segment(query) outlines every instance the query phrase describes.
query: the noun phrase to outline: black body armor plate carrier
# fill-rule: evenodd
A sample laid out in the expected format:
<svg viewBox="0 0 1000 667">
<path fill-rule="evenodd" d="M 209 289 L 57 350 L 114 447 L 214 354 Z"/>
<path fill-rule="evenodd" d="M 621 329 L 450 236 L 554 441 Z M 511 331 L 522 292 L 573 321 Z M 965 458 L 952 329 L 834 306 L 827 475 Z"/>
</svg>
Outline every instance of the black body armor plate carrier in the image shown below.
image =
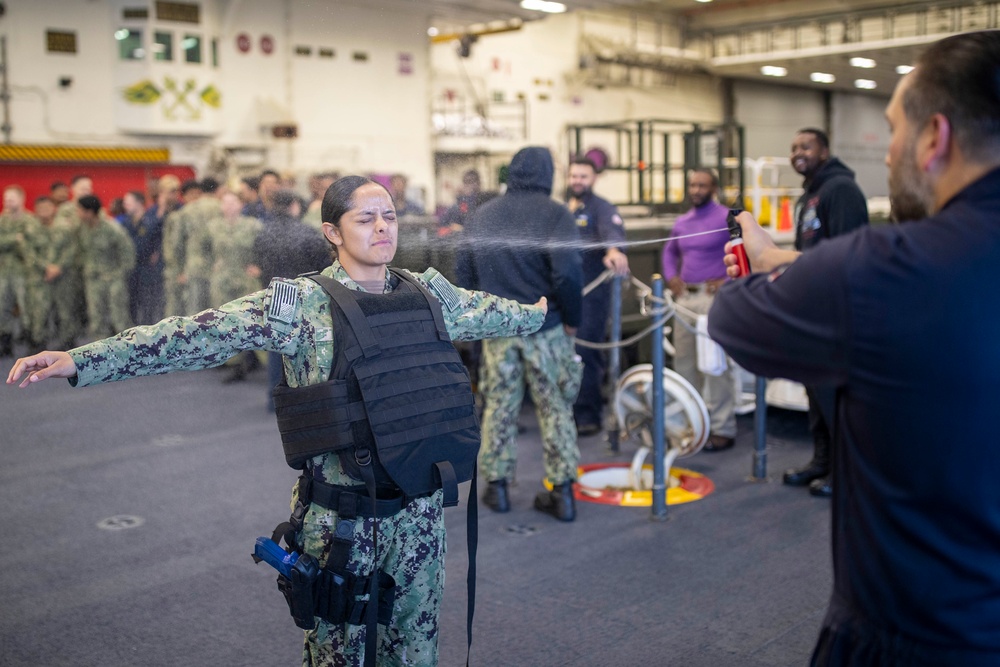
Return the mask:
<svg viewBox="0 0 1000 667">
<path fill-rule="evenodd" d="M 411 497 L 430 493 L 441 487 L 446 489 L 446 504 L 457 504 L 457 484 L 472 478 L 481 441 L 469 376 L 446 331 L 440 304 L 423 286 L 401 272 L 391 271 L 395 290 L 383 295 L 350 290 L 337 281 L 318 274 L 307 275 L 330 295 L 334 329 L 335 357 L 328 382 L 299 388 L 278 384 L 273 393 L 279 428 L 288 465 L 300 470 L 312 456 L 337 451 L 348 473 L 360 479 L 359 467 L 372 460 L 378 486 L 395 486 Z"/>
</svg>

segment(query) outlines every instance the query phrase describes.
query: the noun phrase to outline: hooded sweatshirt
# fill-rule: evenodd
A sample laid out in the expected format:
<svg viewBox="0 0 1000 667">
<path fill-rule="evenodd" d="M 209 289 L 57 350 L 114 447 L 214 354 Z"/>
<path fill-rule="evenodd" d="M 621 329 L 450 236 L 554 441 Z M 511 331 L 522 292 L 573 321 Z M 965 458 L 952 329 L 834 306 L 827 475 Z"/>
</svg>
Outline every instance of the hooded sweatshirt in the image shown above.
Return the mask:
<svg viewBox="0 0 1000 667">
<path fill-rule="evenodd" d="M 812 177 L 804 182 L 805 190 L 797 205 L 795 249 L 802 251 L 813 247 L 824 239 L 835 237 L 853 230 L 868 223 L 868 213 L 866 199 L 856 182 L 854 173 L 836 157 L 830 157 Z"/>
<path fill-rule="evenodd" d="M 548 312 L 541 331 L 562 324 L 576 328 L 581 319 L 583 279 L 579 235 L 572 215 L 566 207 L 551 199 L 554 168 L 550 152 L 544 147 L 528 147 L 519 151 L 510 162 L 506 194 L 484 204 L 475 211 L 466 227 L 456 266 L 459 285 L 487 292 L 523 303 L 535 303 L 542 295 L 548 298 Z"/>
</svg>

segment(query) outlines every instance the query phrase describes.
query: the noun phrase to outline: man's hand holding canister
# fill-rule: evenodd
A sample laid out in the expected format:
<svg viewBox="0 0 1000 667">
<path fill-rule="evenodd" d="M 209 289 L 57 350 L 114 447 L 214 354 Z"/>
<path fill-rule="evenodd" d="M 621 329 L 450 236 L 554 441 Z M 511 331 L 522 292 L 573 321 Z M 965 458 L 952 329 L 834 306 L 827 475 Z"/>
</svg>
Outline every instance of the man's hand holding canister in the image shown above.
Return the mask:
<svg viewBox="0 0 1000 667">
<path fill-rule="evenodd" d="M 769 272 L 782 265 L 795 261 L 801 253 L 793 250 L 782 249 L 777 246 L 767 232 L 758 224 L 750 213 L 744 211 L 735 217 L 742 230 L 743 245 L 753 272 Z M 732 278 L 740 278 L 740 269 L 737 265 L 737 257 L 732 251 L 733 241 L 725 244 L 725 253 L 724 260 L 727 274 Z"/>
</svg>

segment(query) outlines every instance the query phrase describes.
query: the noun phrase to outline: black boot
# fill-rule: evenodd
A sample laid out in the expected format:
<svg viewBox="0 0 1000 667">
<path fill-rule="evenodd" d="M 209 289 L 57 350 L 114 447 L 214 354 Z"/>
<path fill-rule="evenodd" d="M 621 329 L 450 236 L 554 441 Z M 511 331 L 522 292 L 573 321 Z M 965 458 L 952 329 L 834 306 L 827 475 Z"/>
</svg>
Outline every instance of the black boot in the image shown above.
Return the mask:
<svg viewBox="0 0 1000 667">
<path fill-rule="evenodd" d="M 815 497 L 828 498 L 832 496 L 832 490 L 831 479 L 829 475 L 812 481 L 809 486 L 809 494 Z"/>
<path fill-rule="evenodd" d="M 482 497 L 483 503 L 495 512 L 500 513 L 505 513 L 510 511 L 510 504 L 508 495 L 507 482 L 504 478 L 500 480 L 490 481 Z"/>
<path fill-rule="evenodd" d="M 818 461 L 814 458 L 805 467 L 786 470 L 783 475 L 783 483 L 787 485 L 800 487 L 809 485 L 814 481 L 826 477 L 829 473 L 828 465 L 824 462 Z"/>
<path fill-rule="evenodd" d="M 814 433 L 814 452 L 812 458 L 805 467 L 786 470 L 783 476 L 783 484 L 800 487 L 809 485 L 815 480 L 826 477 L 830 471 L 830 442 L 825 433 Z"/>
<path fill-rule="evenodd" d="M 564 522 L 572 522 L 575 518 L 575 501 L 573 493 L 573 482 L 569 481 L 553 487 L 552 491 L 544 491 L 537 494 L 534 503 L 534 509 L 547 513 Z"/>
</svg>

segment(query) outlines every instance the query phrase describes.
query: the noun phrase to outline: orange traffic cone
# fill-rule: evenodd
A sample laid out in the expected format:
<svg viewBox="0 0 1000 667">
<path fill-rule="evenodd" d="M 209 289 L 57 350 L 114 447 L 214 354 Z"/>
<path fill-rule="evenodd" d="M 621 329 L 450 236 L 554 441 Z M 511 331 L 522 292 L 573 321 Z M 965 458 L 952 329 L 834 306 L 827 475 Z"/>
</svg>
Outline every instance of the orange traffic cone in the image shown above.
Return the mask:
<svg viewBox="0 0 1000 667">
<path fill-rule="evenodd" d="M 788 198 L 783 198 L 781 201 L 779 217 L 778 218 L 777 231 L 792 231 L 792 223 L 790 206 L 790 202 Z"/>
</svg>

